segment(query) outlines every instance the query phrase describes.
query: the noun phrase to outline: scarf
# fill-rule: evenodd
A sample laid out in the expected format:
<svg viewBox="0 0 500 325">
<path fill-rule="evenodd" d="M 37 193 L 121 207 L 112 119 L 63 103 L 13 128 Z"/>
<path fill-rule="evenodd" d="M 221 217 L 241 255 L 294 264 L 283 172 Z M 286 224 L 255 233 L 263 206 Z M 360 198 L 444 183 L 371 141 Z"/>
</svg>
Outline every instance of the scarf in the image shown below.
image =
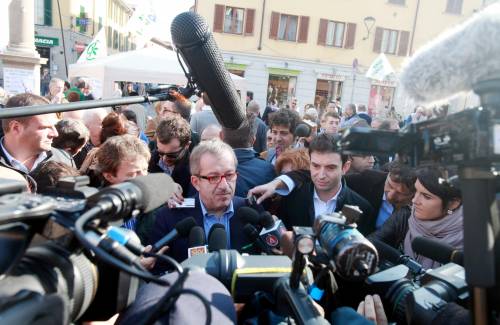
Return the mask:
<svg viewBox="0 0 500 325">
<path fill-rule="evenodd" d="M 439 267 L 441 264 L 426 257 L 418 255 L 413 251 L 411 243 L 415 237 L 424 237 L 436 240 L 449 245 L 456 249 L 463 249 L 463 210 L 462 205 L 451 214 L 447 215 L 443 218 L 436 220 L 419 220 L 414 215 L 414 208 L 412 208 L 411 216 L 408 221 L 408 231 L 404 240 L 404 253 L 419 262 L 424 268 L 429 269 Z"/>
</svg>

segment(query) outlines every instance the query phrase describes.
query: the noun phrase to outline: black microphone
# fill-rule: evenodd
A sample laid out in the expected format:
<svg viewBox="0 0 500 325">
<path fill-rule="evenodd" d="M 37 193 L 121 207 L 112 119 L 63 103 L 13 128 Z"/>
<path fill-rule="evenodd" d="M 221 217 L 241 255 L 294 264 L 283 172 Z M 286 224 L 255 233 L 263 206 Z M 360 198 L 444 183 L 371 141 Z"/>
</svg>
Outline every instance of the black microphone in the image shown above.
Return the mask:
<svg viewBox="0 0 500 325">
<path fill-rule="evenodd" d="M 269 254 L 273 253 L 273 249 L 280 249 L 280 242 L 282 234 L 286 232 L 286 228 L 281 220 L 275 220 L 269 212 L 265 211 L 260 214 L 260 223 L 263 227 L 259 235 L 261 241 L 266 248 L 265 252 Z"/>
<path fill-rule="evenodd" d="M 249 223 L 248 223 L 243 227 L 243 231 L 246 236 L 250 240 L 251 244 L 248 245 L 243 247 L 242 250 L 248 249 L 254 246 L 257 246 L 261 252 L 267 252 L 267 248 L 265 244 L 261 241 L 259 234 L 259 230 L 253 225 Z"/>
<path fill-rule="evenodd" d="M 463 266 L 463 251 L 455 249 L 450 245 L 429 238 L 423 237 L 416 237 L 412 242 L 412 249 L 416 254 L 424 256 L 442 264 L 446 264 L 450 262 Z"/>
<path fill-rule="evenodd" d="M 116 221 L 120 220 L 125 216 L 130 216 L 136 209 L 143 213 L 148 213 L 163 205 L 171 196 L 177 188 L 171 177 L 163 173 L 155 173 L 144 176 L 140 176 L 122 183 L 107 187 L 88 198 L 87 204 L 91 207 L 99 206 L 103 211 L 99 215 L 100 219 L 106 221 Z"/>
<path fill-rule="evenodd" d="M 153 245 L 152 251 L 155 252 L 172 241 L 179 237 L 185 237 L 189 235 L 191 229 L 196 226 L 196 220 L 192 217 L 188 217 L 183 219 L 176 224 L 174 228 L 169 233 L 159 240 Z"/>
<path fill-rule="evenodd" d="M 208 248 L 209 252 L 212 252 L 222 250 L 227 248 L 227 233 L 226 233 L 224 225 L 216 223 L 211 228 L 208 235 Z"/>
<path fill-rule="evenodd" d="M 384 259 L 395 265 L 403 264 L 409 268 L 412 273 L 417 275 L 425 273 L 425 269 L 419 263 L 408 256 L 400 253 L 398 250 L 383 242 L 377 239 L 371 239 L 371 241 L 377 250 L 381 259 Z"/>
<path fill-rule="evenodd" d="M 247 223 L 253 225 L 258 225 L 260 221 L 260 217 L 258 211 L 252 208 L 247 206 L 244 206 L 239 208 L 236 212 L 235 217 L 239 218 L 238 219 L 243 221 L 243 223 Z"/>
<path fill-rule="evenodd" d="M 213 111 L 219 122 L 223 127 L 231 129 L 237 129 L 242 126 L 246 119 L 245 112 L 242 101 L 237 92 L 229 73 L 226 68 L 221 54 L 207 23 L 203 17 L 196 13 L 192 12 L 184 12 L 175 17 L 171 25 L 171 33 L 173 43 L 179 52 L 189 69 L 189 71 L 195 82 L 206 94 L 210 100 Z"/>
<path fill-rule="evenodd" d="M 191 230 L 189 234 L 188 257 L 189 258 L 195 255 L 208 253 L 208 249 L 206 245 L 206 242 L 205 233 L 203 228 L 199 226 L 194 226 Z"/>
</svg>

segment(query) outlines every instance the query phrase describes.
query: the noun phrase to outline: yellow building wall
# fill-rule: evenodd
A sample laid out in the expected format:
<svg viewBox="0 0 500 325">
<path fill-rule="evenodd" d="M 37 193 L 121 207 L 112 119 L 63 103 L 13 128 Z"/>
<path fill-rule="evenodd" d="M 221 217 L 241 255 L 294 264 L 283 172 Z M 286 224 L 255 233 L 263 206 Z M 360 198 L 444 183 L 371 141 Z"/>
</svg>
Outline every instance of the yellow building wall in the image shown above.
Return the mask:
<svg viewBox="0 0 500 325">
<path fill-rule="evenodd" d="M 215 4 L 221 4 L 234 7 L 249 8 L 255 9 L 254 31 L 253 36 L 247 36 L 222 33 L 214 33 L 216 41 L 221 49 L 225 51 L 256 54 L 268 57 L 301 59 L 316 62 L 350 65 L 356 57 L 360 66 L 368 67 L 378 54 L 373 49 L 376 27 L 407 31 L 412 32 L 417 0 L 407 0 L 405 6 L 391 4 L 386 0 L 308 0 L 198 0 L 196 4 L 196 11 L 207 19 L 209 27 L 213 28 Z M 414 51 L 447 28 L 457 24 L 470 16 L 474 10 L 480 9 L 483 0 L 464 0 L 462 15 L 445 14 L 446 0 L 420 0 L 420 7 L 413 47 Z M 271 16 L 272 11 L 287 14 L 310 17 L 307 43 L 301 43 L 269 39 Z M 317 45 L 320 18 L 357 24 L 354 49 L 346 49 Z M 377 19 L 367 40 L 362 40 L 367 34 L 363 19 L 369 15 Z M 389 61 L 397 71 L 405 57 L 387 54 Z M 265 1 L 262 35 L 262 49 L 258 51 L 263 5 Z"/>
</svg>

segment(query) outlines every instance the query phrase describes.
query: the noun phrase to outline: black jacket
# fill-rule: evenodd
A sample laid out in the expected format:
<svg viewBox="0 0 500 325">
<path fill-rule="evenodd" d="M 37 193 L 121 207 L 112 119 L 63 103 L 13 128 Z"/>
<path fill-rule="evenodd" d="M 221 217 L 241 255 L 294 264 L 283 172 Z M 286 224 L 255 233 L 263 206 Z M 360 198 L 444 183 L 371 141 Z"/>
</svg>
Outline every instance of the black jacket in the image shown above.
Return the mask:
<svg viewBox="0 0 500 325">
<path fill-rule="evenodd" d="M 312 227 L 315 219 L 314 203 L 313 199 L 314 191 L 314 185 L 309 176 L 309 180 L 296 185 L 293 191 L 288 195 L 281 199 L 278 217 L 283 221 L 289 230 L 294 226 Z M 376 218 L 373 208 L 366 200 L 349 188 L 343 180 L 342 189 L 337 198 L 336 207 L 335 212 L 340 211 L 344 205 L 357 205 L 363 212 L 358 223 L 358 229 L 362 234 L 367 234 L 374 230 L 371 225 L 375 225 L 373 219 Z"/>
<path fill-rule="evenodd" d="M 382 227 L 373 233 L 367 238 L 372 239 L 377 239 L 384 242 L 389 245 L 395 248 L 402 250 L 402 247 L 404 240 L 409 228 L 408 224 L 408 220 L 411 214 L 411 209 L 409 206 L 405 206 L 394 212 L 386 221 L 382 226 Z"/>
</svg>

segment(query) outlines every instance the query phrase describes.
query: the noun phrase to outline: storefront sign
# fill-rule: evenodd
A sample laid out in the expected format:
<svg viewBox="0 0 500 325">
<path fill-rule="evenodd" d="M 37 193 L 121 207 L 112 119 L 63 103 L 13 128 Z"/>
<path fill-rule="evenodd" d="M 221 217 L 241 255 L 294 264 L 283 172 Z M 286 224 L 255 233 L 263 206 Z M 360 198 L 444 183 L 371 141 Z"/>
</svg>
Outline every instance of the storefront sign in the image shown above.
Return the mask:
<svg viewBox="0 0 500 325">
<path fill-rule="evenodd" d="M 268 68 L 268 70 L 269 74 L 273 75 L 284 76 L 297 76 L 299 75 L 301 71 L 300 70 L 296 70 L 281 68 Z"/>
<path fill-rule="evenodd" d="M 381 81 L 377 80 L 372 80 L 372 85 L 375 85 L 389 87 L 395 87 L 397 86 L 397 82 L 394 80 L 385 80 Z"/>
<path fill-rule="evenodd" d="M 247 65 L 245 64 L 236 64 L 238 63 L 225 62 L 225 67 L 229 70 L 242 70 L 242 71 L 246 70 Z"/>
<path fill-rule="evenodd" d="M 325 73 L 318 73 L 317 75 L 317 79 L 326 80 L 339 81 L 343 81 L 345 80 L 345 76 L 341 75 Z"/>
<path fill-rule="evenodd" d="M 58 46 L 59 44 L 59 40 L 58 38 L 54 38 L 41 36 L 35 36 L 35 46 L 48 47 Z"/>
</svg>

